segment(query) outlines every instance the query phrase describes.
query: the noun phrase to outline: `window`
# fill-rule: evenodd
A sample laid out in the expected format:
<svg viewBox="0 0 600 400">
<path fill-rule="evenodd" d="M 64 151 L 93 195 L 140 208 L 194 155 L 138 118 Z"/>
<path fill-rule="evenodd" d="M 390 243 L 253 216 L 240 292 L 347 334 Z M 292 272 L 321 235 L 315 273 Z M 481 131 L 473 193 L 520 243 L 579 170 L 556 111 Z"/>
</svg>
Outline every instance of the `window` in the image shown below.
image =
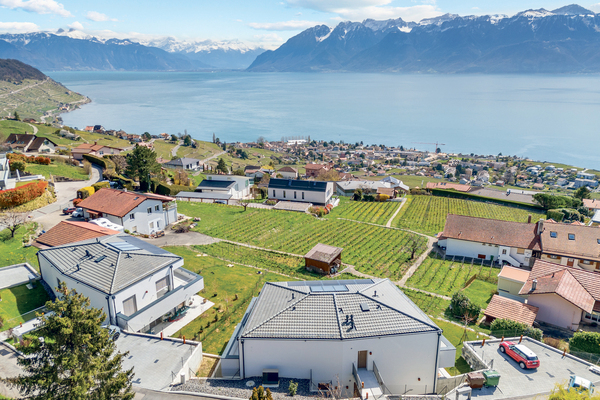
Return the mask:
<svg viewBox="0 0 600 400">
<path fill-rule="evenodd" d="M 169 292 L 169 278 L 168 276 L 161 279 L 156 282 L 156 286 L 157 298 L 159 298 L 163 296 L 167 293 Z"/>
<path fill-rule="evenodd" d="M 276 192 L 277 191 L 273 190 L 273 196 L 276 197 Z"/>
<path fill-rule="evenodd" d="M 304 196 L 304 192 L 302 192 L 302 199 L 306 198 Z"/>
<path fill-rule="evenodd" d="M 551 231 L 550 233 L 550 237 L 552 238 L 556 238 L 557 236 L 557 232 Z"/>
<path fill-rule="evenodd" d="M 560 259 L 560 257 L 555 255 L 549 255 L 549 258 L 552 259 Z"/>
<path fill-rule="evenodd" d="M 517 248 L 517 254 L 524 254 L 525 250 L 521 248 Z"/>
<path fill-rule="evenodd" d="M 597 243 L 600 244 L 600 239 L 597 239 Z"/>
<path fill-rule="evenodd" d="M 154 222 L 150 222 L 149 224 L 149 228 L 152 229 L 154 229 Z"/>
<path fill-rule="evenodd" d="M 245 186 L 248 187 L 249 185 L 249 180 L 246 180 L 245 182 Z"/>
<path fill-rule="evenodd" d="M 129 316 L 137 312 L 137 307 L 135 295 L 132 296 L 124 301 L 123 302 L 123 314 L 127 316 Z"/>
<path fill-rule="evenodd" d="M 585 318 L 589 320 L 595 321 L 599 321 L 600 319 L 600 313 L 598 312 L 593 311 L 592 314 L 586 313 L 585 314 Z"/>
<path fill-rule="evenodd" d="M 159 228 L 160 228 L 160 221 L 156 221 L 156 227 Z"/>
<path fill-rule="evenodd" d="M 155 206 L 155 211 L 158 211 L 156 212 L 160 211 L 160 206 L 158 205 Z"/>
<path fill-rule="evenodd" d="M 298 198 L 297 197 L 297 193 L 298 192 L 294 191 L 294 199 Z"/>
<path fill-rule="evenodd" d="M 150 214 L 152 213 L 152 208 L 150 207 L 147 208 L 147 213 Z"/>
<path fill-rule="evenodd" d="M 582 260 L 581 263 L 585 265 L 591 265 L 592 263 L 591 261 L 587 260 Z"/>
<path fill-rule="evenodd" d="M 132 212 L 129 216 L 130 221 L 131 220 L 134 220 L 135 218 L 135 214 L 133 213 Z"/>
<path fill-rule="evenodd" d="M 507 250 L 505 249 L 503 249 L 502 252 L 503 255 L 507 254 Z"/>
<path fill-rule="evenodd" d="M 571 240 L 575 240 L 575 234 L 573 234 L 569 233 L 568 235 L 568 239 Z"/>
<path fill-rule="evenodd" d="M 286 192 L 284 189 L 283 194 L 283 198 L 286 198 Z"/>
</svg>

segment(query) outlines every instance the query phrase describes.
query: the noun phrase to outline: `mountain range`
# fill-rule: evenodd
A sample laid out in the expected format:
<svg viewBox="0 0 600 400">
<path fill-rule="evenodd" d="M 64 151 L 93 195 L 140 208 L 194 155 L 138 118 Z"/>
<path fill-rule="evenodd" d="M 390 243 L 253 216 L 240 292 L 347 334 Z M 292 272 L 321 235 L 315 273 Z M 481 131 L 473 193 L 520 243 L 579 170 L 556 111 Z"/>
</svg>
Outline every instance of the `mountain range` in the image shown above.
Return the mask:
<svg viewBox="0 0 600 400">
<path fill-rule="evenodd" d="M 215 42 L 211 41 L 193 42 L 179 42 L 172 38 L 142 41 L 133 39 L 109 39 L 92 36 L 76 30 L 55 32 L 40 32 L 20 34 L 0 34 L 0 58 L 18 59 L 39 69 L 47 71 L 72 70 L 178 71 L 213 69 L 245 69 L 264 49 L 250 47 L 240 42 Z"/>
<path fill-rule="evenodd" d="M 577 5 L 570 5 L 551 11 L 543 9 L 523 11 L 511 17 L 503 15 L 463 16 L 448 14 L 414 23 L 398 19 L 383 21 L 343 22 L 333 28 L 323 25 L 312 27 L 291 38 L 276 50 L 266 51 L 257 57 L 248 70 L 257 72 L 274 71 L 313 71 L 459 73 L 591 73 L 600 71 L 600 15 Z"/>
</svg>

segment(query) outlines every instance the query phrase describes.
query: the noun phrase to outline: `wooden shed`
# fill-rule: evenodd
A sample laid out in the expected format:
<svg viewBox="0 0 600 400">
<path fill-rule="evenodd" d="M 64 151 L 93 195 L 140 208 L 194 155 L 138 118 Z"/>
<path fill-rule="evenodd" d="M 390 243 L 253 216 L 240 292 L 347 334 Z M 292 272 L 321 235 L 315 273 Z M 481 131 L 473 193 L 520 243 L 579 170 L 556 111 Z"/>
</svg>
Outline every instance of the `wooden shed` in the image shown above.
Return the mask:
<svg viewBox="0 0 600 400">
<path fill-rule="evenodd" d="M 327 245 L 318 243 L 305 255 L 305 267 L 307 270 L 325 274 L 335 274 L 340 270 L 342 262 L 341 259 L 342 248 Z"/>
</svg>

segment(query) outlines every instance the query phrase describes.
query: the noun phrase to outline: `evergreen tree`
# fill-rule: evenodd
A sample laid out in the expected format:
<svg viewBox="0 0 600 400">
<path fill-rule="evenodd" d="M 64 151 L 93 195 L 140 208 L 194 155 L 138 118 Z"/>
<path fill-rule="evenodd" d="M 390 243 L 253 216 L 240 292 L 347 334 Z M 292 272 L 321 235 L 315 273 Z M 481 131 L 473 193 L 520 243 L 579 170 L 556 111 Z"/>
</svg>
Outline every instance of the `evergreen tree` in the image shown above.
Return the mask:
<svg viewBox="0 0 600 400">
<path fill-rule="evenodd" d="M 133 377 L 133 369 L 122 371 L 122 361 L 127 354 L 117 353 L 115 344 L 109 335 L 109 331 L 100 327 L 106 316 L 102 310 L 91 308 L 89 299 L 73 290 L 69 291 L 62 282 L 58 289 L 61 295 L 55 302 L 47 302 L 46 306 L 50 312 L 40 316 L 42 326 L 35 335 L 45 339 L 33 338 L 30 344 L 19 347 L 26 356 L 17 361 L 25 373 L 15 377 L 4 379 L 6 383 L 16 388 L 29 399 L 104 400 L 129 400 L 134 398 L 131 381 Z"/>
<path fill-rule="evenodd" d="M 184 146 L 191 146 L 192 144 L 192 140 L 191 136 L 187 135 L 186 135 L 183 142 Z"/>
<path fill-rule="evenodd" d="M 216 138 L 215 133 L 213 133 L 212 142 L 215 143 L 216 143 Z"/>
<path fill-rule="evenodd" d="M 146 141 L 150 141 L 152 138 L 150 133 L 148 132 L 144 132 L 142 135 L 143 140 Z"/>
<path fill-rule="evenodd" d="M 142 190 L 147 190 L 150 186 L 150 174 L 157 174 L 160 170 L 160 164 L 157 163 L 156 159 L 157 155 L 152 149 L 141 146 L 136 146 L 133 151 L 133 152 L 127 155 L 127 165 L 126 174 L 131 178 L 138 178 L 140 182 L 140 186 Z"/>
<path fill-rule="evenodd" d="M 218 164 L 216 168 L 217 171 L 220 171 L 224 173 L 224 174 L 228 174 L 229 170 L 223 158 L 219 158 Z"/>
<path fill-rule="evenodd" d="M 587 199 L 591 198 L 591 191 L 585 186 L 583 186 L 579 188 L 574 192 L 573 197 L 580 199 L 580 200 Z"/>
<path fill-rule="evenodd" d="M 14 120 L 19 121 L 21 120 L 19 115 L 17 111 L 15 111 L 14 114 Z"/>
</svg>

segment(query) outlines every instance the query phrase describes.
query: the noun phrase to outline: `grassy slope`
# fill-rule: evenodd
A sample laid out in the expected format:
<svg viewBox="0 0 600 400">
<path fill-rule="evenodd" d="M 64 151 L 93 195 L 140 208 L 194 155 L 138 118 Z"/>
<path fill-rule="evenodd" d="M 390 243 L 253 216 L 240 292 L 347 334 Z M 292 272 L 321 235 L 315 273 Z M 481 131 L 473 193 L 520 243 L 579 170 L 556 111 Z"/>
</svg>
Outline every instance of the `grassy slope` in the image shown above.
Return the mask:
<svg viewBox="0 0 600 400">
<path fill-rule="evenodd" d="M 53 163 L 49 165 L 31 164 L 27 164 L 26 171 L 34 175 L 40 174 L 49 179 L 51 175 L 64 177 L 76 180 L 86 180 L 90 177 L 84 172 L 83 168 L 65 164 Z"/>
<path fill-rule="evenodd" d="M 455 367 L 445 369 L 452 375 L 457 375 L 471 371 L 470 367 L 462 357 L 461 355 L 463 344 L 464 332 L 465 332 L 463 328 L 454 324 L 442 320 L 436 319 L 433 321 L 443 330 L 443 334 L 456 348 L 456 356 Z M 476 340 L 481 337 L 476 333 L 471 331 L 467 331 L 467 336 L 466 341 Z"/>
<path fill-rule="evenodd" d="M 35 230 L 35 223 L 31 223 L 21 227 L 15 232 L 14 238 L 10 238 L 10 232 L 6 229 L 0 232 L 0 267 L 27 262 L 35 268 L 39 270 L 39 266 L 36 254 L 38 250 L 37 248 L 32 246 L 28 247 L 23 247 L 22 242 L 23 238 L 33 234 Z"/>
<path fill-rule="evenodd" d="M 345 218 L 359 221 L 372 223 L 376 224 L 385 225 L 399 207 L 401 203 L 397 202 L 386 202 L 382 203 L 374 202 L 357 202 L 348 200 L 346 197 L 342 197 L 340 205 L 334 208 L 327 218 Z"/>
<path fill-rule="evenodd" d="M 222 151 L 221 147 L 216 144 L 210 142 L 200 141 L 196 141 L 197 147 L 195 148 L 184 146 L 180 146 L 177 151 L 177 157 L 185 157 L 194 158 L 198 159 L 203 160 L 209 157 Z"/>
<path fill-rule="evenodd" d="M 4 325 L 0 331 L 6 330 L 16 326 L 35 317 L 35 313 L 29 312 L 44 305 L 49 300 L 49 296 L 39 281 L 30 291 L 24 284 L 16 287 L 0 290 L 0 297 L 2 300 L 0 303 L 0 316 L 4 321 Z"/>
</svg>

